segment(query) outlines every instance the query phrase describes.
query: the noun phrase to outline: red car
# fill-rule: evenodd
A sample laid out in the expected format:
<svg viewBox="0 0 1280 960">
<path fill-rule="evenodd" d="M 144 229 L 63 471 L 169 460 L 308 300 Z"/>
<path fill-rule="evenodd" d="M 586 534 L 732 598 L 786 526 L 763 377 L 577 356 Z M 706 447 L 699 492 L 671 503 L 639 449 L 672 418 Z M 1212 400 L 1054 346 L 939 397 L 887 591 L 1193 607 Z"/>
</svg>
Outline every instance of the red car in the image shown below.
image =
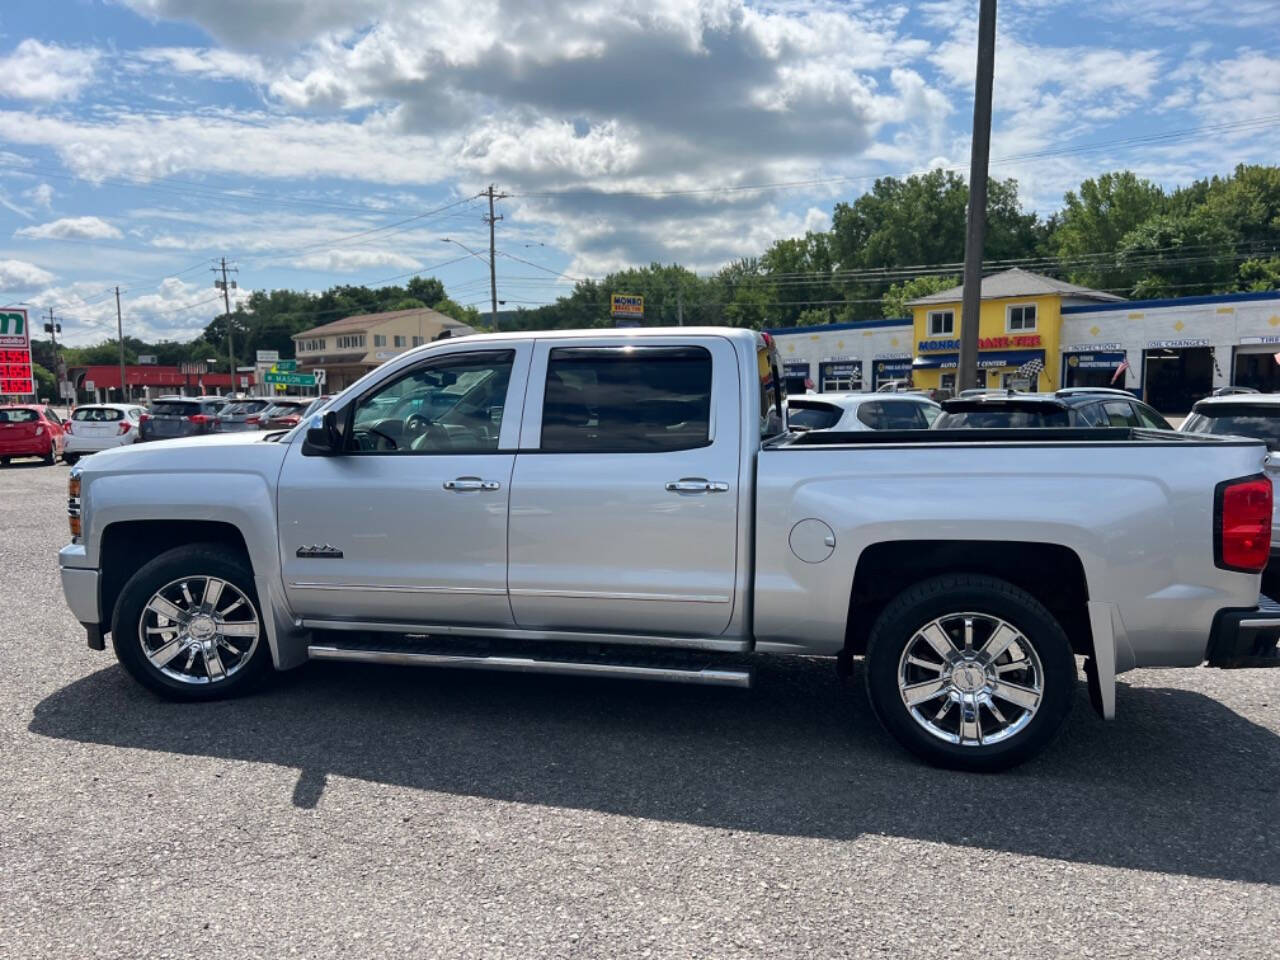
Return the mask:
<svg viewBox="0 0 1280 960">
<path fill-rule="evenodd" d="M 48 406 L 31 404 L 0 406 L 0 463 L 7 467 L 13 457 L 38 457 L 51 466 L 62 456 L 65 445 L 65 435 L 62 421 Z"/>
</svg>

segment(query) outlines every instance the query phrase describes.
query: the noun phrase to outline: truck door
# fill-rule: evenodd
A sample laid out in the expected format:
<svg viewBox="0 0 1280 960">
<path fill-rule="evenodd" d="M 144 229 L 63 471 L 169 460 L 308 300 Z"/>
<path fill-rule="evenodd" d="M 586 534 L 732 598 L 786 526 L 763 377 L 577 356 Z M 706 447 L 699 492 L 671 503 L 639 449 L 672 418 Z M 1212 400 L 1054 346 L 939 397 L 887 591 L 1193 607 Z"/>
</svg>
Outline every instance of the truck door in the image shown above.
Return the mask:
<svg viewBox="0 0 1280 960">
<path fill-rule="evenodd" d="M 741 386 L 733 347 L 728 340 L 712 336 L 671 342 L 563 339 L 539 340 L 535 348 L 521 437 L 511 488 L 508 584 L 515 621 L 522 628 L 596 631 L 702 637 L 720 635 L 730 622 L 735 597 Z"/>
<path fill-rule="evenodd" d="M 281 472 L 278 497 L 283 582 L 293 612 L 304 618 L 439 624 L 512 626 L 506 586 L 508 498 L 531 343 L 487 347 L 462 345 L 430 354 L 351 400 L 338 415 L 345 425 L 345 450 L 336 456 L 304 456 L 301 441 L 292 444 Z"/>
</svg>

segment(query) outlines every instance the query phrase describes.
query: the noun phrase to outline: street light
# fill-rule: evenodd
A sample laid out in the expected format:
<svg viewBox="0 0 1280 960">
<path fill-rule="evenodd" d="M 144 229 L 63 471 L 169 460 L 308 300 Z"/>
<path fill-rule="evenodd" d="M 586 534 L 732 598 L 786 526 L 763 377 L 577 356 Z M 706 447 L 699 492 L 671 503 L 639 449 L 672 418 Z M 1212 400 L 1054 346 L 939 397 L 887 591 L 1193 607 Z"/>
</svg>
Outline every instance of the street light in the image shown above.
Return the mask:
<svg viewBox="0 0 1280 960">
<path fill-rule="evenodd" d="M 447 237 L 441 238 L 441 242 L 455 244 L 471 255 L 479 259 L 487 265 L 490 263 L 489 259 L 480 253 L 475 251 L 458 241 Z"/>
</svg>

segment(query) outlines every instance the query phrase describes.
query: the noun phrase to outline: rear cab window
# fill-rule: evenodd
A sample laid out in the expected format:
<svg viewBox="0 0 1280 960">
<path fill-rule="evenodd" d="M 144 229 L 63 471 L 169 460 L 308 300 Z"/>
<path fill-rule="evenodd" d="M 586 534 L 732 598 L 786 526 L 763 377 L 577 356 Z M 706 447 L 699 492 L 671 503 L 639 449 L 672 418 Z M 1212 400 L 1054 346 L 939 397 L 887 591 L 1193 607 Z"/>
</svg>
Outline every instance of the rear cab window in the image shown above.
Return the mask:
<svg viewBox="0 0 1280 960">
<path fill-rule="evenodd" d="M 712 377 L 712 356 L 706 348 L 694 346 L 621 346 L 617 347 L 557 347 L 550 350 L 542 414 L 540 451 L 568 453 L 642 453 L 691 449 L 709 445 Z"/>
</svg>

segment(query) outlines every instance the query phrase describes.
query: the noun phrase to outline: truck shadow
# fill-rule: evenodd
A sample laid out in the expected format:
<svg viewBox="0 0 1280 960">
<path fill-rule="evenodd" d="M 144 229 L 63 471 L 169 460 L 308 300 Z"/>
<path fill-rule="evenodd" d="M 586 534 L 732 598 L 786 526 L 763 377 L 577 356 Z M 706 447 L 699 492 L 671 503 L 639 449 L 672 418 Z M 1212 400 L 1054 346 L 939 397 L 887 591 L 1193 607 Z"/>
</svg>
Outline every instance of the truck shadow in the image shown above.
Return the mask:
<svg viewBox="0 0 1280 960">
<path fill-rule="evenodd" d="M 1004 775 L 979 776 L 929 769 L 900 752 L 876 724 L 859 682 L 840 685 L 827 662 L 774 660 L 757 663 L 757 686 L 749 692 L 612 681 L 592 681 L 314 663 L 253 698 L 200 705 L 176 705 L 153 698 L 114 667 L 95 672 L 39 702 L 28 729 L 37 735 L 80 742 L 274 764 L 300 770 L 292 802 L 306 808 L 320 803 L 328 774 L 405 787 L 754 832 L 842 839 L 875 833 L 1075 862 L 1280 885 L 1280 737 L 1200 694 L 1174 689 L 1120 686 L 1118 723 L 1104 725 L 1091 711 L 1082 691 L 1063 737 L 1040 759 Z"/>
</svg>

